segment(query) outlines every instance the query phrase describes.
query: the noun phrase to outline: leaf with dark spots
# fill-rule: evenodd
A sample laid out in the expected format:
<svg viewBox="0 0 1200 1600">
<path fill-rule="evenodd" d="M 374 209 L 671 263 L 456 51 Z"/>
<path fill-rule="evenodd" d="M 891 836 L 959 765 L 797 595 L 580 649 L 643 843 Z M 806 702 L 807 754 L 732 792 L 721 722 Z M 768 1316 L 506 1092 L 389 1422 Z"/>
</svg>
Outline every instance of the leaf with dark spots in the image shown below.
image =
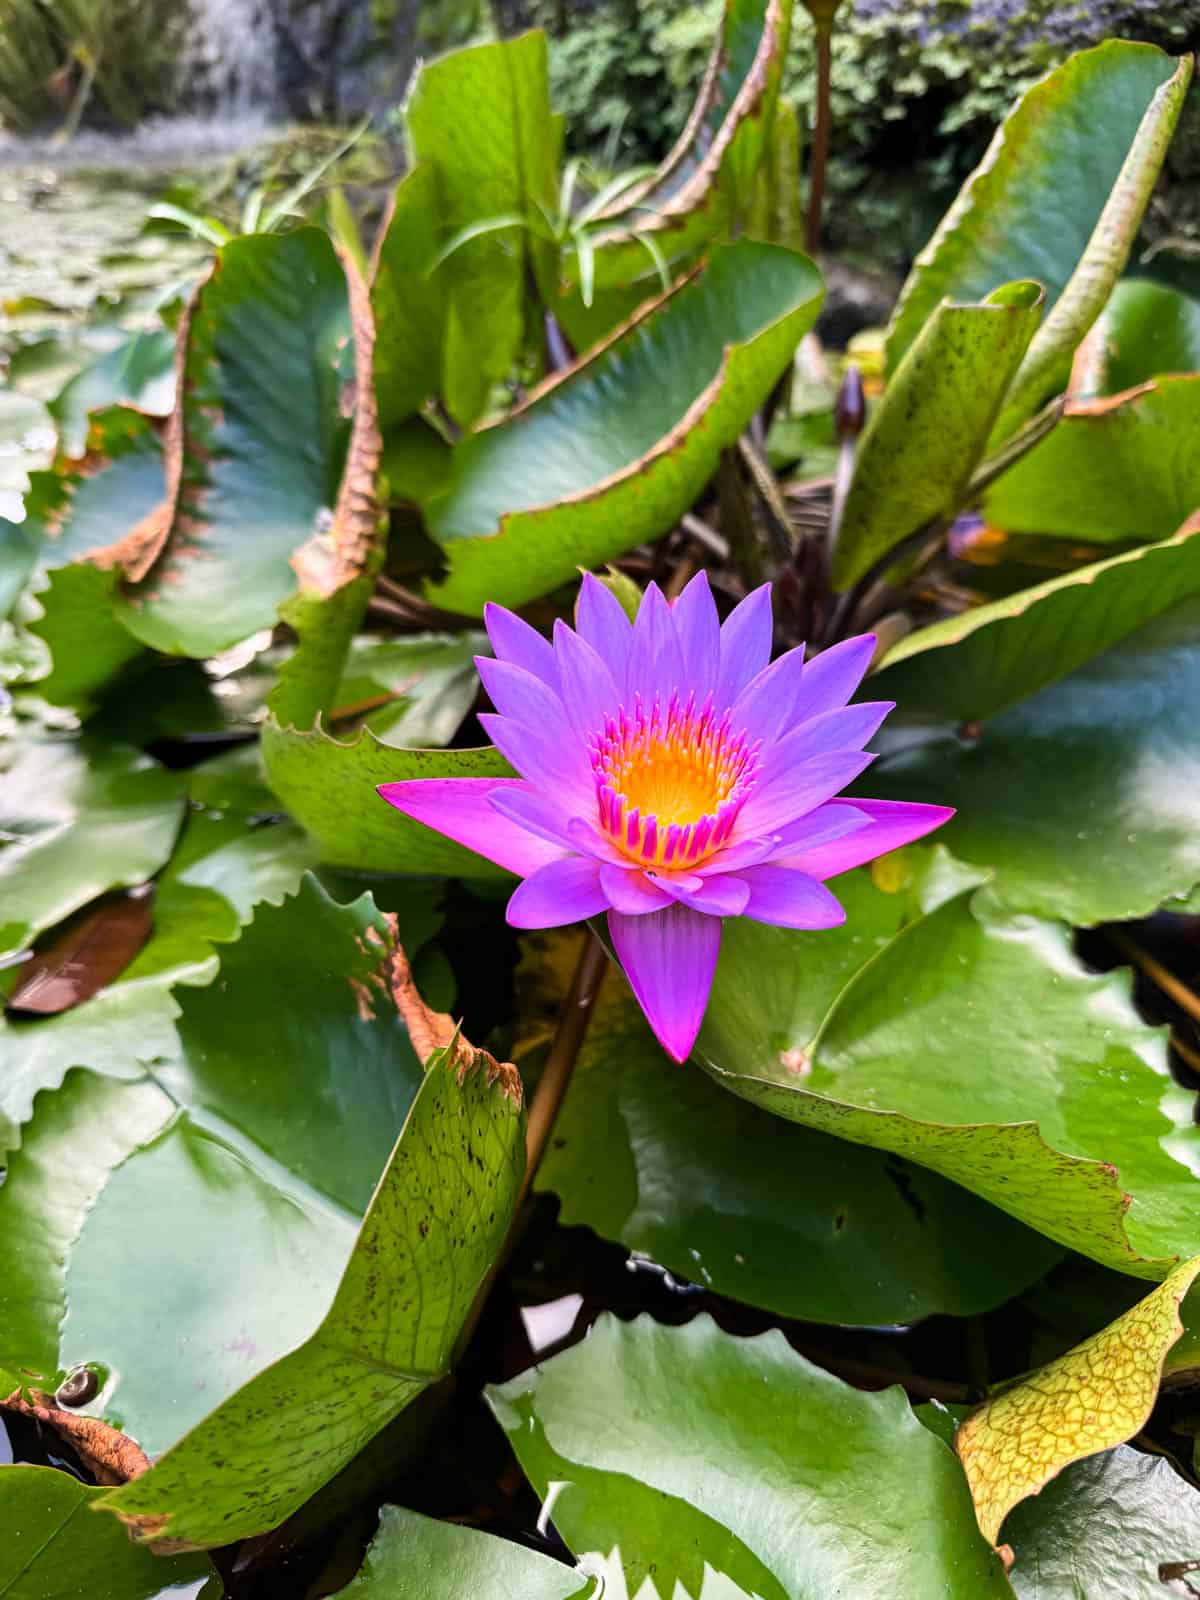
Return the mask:
<svg viewBox="0 0 1200 1600">
<path fill-rule="evenodd" d="M 148 884 L 107 898 L 70 920 L 49 943 L 38 949 L 17 970 L 16 981 L 7 1001 L 8 1011 L 52 1015 L 81 1004 L 113 980 L 126 968 L 149 938 L 153 927 L 153 884 Z"/>
</svg>

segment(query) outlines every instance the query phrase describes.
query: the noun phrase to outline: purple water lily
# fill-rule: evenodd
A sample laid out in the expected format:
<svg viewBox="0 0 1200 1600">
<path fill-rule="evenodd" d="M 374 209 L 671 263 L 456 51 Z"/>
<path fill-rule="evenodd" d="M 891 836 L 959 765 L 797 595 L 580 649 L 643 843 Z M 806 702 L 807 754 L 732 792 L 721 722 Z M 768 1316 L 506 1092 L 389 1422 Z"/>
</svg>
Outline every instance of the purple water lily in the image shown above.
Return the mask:
<svg viewBox="0 0 1200 1600">
<path fill-rule="evenodd" d="M 490 604 L 484 617 L 496 659 L 476 658 L 496 714 L 480 717 L 493 742 L 521 777 L 510 779 L 432 779 L 381 785 L 379 793 L 398 809 L 522 877 L 508 904 L 507 921 L 516 928 L 551 928 L 606 913 L 613 945 L 656 1037 L 677 1062 L 688 1056 L 702 1020 L 718 955 L 723 917 L 740 916 L 790 928 L 827 929 L 845 921 L 845 912 L 823 881 L 923 835 L 953 815 L 948 807 L 833 797 L 874 759 L 862 750 L 893 705 L 885 702 L 847 704 L 871 661 L 874 639 L 850 638 L 805 663 L 801 647 L 769 664 L 772 630 L 769 584 L 746 596 L 722 626 L 703 572 L 670 605 L 654 583 L 647 589 L 633 625 L 606 586 L 585 574 L 574 629 L 557 621 L 552 644 L 510 611 Z"/>
</svg>

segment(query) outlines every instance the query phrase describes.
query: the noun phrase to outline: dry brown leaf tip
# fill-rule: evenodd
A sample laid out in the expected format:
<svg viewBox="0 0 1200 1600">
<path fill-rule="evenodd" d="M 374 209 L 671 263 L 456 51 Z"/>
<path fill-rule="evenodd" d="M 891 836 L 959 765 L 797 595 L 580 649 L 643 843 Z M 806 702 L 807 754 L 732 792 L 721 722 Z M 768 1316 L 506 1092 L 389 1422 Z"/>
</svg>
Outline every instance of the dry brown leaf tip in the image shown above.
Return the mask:
<svg viewBox="0 0 1200 1600">
<path fill-rule="evenodd" d="M 52 1429 L 72 1447 L 100 1484 L 107 1486 L 119 1486 L 141 1476 L 152 1464 L 135 1441 L 99 1418 L 83 1415 L 54 1406 L 49 1396 L 35 1393 L 33 1400 L 24 1400 L 19 1390 L 0 1401 L 0 1409 L 16 1412 L 33 1418 Z"/>
<path fill-rule="evenodd" d="M 418 1058 L 425 1062 L 435 1051 L 448 1049 L 452 1051 L 449 1063 L 461 1082 L 471 1070 L 479 1069 L 485 1073 L 489 1085 L 498 1084 L 500 1091 L 520 1107 L 523 1103 L 523 1089 L 518 1071 L 512 1063 L 497 1061 L 488 1051 L 475 1048 L 462 1034 L 459 1026 L 449 1014 L 433 1010 L 422 998 L 412 976 L 411 967 L 403 947 L 397 943 L 392 956 L 392 988 L 397 1008 Z"/>
</svg>

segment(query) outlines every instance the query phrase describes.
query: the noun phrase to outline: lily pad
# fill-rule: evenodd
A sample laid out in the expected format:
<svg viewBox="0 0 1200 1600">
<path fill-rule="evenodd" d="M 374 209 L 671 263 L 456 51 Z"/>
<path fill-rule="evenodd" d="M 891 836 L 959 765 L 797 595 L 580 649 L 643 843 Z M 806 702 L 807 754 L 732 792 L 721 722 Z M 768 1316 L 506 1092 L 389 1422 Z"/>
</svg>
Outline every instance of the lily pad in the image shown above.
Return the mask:
<svg viewBox="0 0 1200 1600">
<path fill-rule="evenodd" d="M 1168 285 L 1148 279 L 1126 279 L 1117 285 L 1101 318 L 1098 335 L 1101 345 L 1100 393 L 1119 393 L 1165 374 L 1182 374 L 1200 372 L 1200 301 Z"/>
<path fill-rule="evenodd" d="M 1143 1427 L 1155 1402 L 1165 1358 L 1182 1331 L 1178 1307 L 1200 1271 L 1200 1258 L 1179 1266 L 1161 1285 L 1109 1326 L 1072 1351 L 994 1396 L 964 1421 L 955 1434 L 955 1447 L 967 1475 L 982 1531 L 994 1544 L 1007 1514 L 1023 1500 L 1036 1493 L 1066 1465 L 1125 1442 Z"/>
<path fill-rule="evenodd" d="M 974 728 L 960 728 L 957 722 L 893 723 L 884 753 L 871 771 L 871 791 L 893 799 L 932 800 L 959 808 L 941 836 L 958 857 L 994 874 L 994 892 L 1005 906 L 1083 925 L 1141 917 L 1200 884 L 1200 757 L 1191 707 L 1200 688 L 1200 601 L 1178 604 L 1073 672 Z M 1080 640 L 1085 643 L 1094 624 L 1080 622 Z"/>
<path fill-rule="evenodd" d="M 380 1525 L 357 1577 L 339 1593 L 343 1600 L 428 1600 L 433 1583 L 446 1596 L 486 1595 L 488 1600 L 601 1600 L 595 1581 L 541 1554 L 468 1527 L 434 1520 L 395 1506 L 382 1507 Z"/>
<path fill-rule="evenodd" d="M 896 701 L 904 716 L 952 717 L 967 723 L 985 719 L 1086 664 L 1156 616 L 1200 592 L 1200 519 L 1193 518 L 1172 538 L 1091 564 L 911 633 L 886 655 L 882 672 L 871 679 L 871 693 Z"/>
<path fill-rule="evenodd" d="M 673 1070 L 617 973 L 608 974 L 535 1185 L 561 1196 L 560 1223 L 586 1226 L 721 1294 L 789 1317 L 818 1322 L 877 1325 L 913 1321 L 936 1312 L 969 1316 L 1001 1303 L 1050 1269 L 1059 1251 L 1048 1241 L 924 1168 L 781 1121 L 748 1104 L 732 1102 L 700 1073 Z M 522 1017 L 550 1032 L 568 982 L 574 942 L 528 938 Z"/>
<path fill-rule="evenodd" d="M 1161 1033 L 1144 1024 L 1131 1006 L 1127 973 L 1091 974 L 1073 957 L 1067 928 L 1027 916 L 1009 918 L 997 910 L 988 891 L 940 889 L 916 851 L 886 892 L 866 870 L 845 875 L 833 885 L 848 913 L 844 927 L 815 934 L 761 926 L 743 919 L 728 924 L 696 1057 L 723 1086 L 782 1117 L 928 1165 L 1068 1247 L 1131 1275 L 1161 1279 L 1179 1255 L 1193 1256 L 1200 1246 L 1195 1199 L 1200 1136 L 1192 1122 L 1190 1098 L 1171 1083 Z"/>
<path fill-rule="evenodd" d="M 208 1560 L 194 1555 L 175 1557 L 165 1561 L 134 1545 L 110 1519 L 94 1516 L 91 1510 L 104 1491 L 84 1485 L 66 1472 L 30 1465 L 0 1466 L 0 1520 L 6 1532 L 0 1551 L 0 1593 L 8 1600 L 72 1600 L 80 1594 L 80 1580 L 85 1575 L 89 1600 L 201 1600 L 218 1600 L 224 1592 Z"/>
<path fill-rule="evenodd" d="M 75 738 L 29 735 L 0 744 L 0 907 L 0 955 L 12 953 L 108 889 L 132 886 L 154 875 L 168 858 L 184 813 L 183 781 L 150 758 L 128 748 Z"/>
<path fill-rule="evenodd" d="M 982 1600 L 1010 1593 L 1000 1563 L 977 1532 L 967 1488 L 950 1451 L 918 1422 L 898 1388 L 874 1395 L 851 1388 L 796 1354 L 778 1331 L 750 1339 L 731 1338 L 704 1315 L 680 1328 L 663 1328 L 644 1316 L 629 1324 L 604 1316 L 582 1343 L 487 1395 L 538 1494 L 549 1497 L 555 1525 L 577 1557 L 612 1579 L 618 1592 L 665 1600 L 678 1594 L 787 1600 L 797 1595 L 858 1594 L 884 1571 L 894 1600 Z"/>
</svg>

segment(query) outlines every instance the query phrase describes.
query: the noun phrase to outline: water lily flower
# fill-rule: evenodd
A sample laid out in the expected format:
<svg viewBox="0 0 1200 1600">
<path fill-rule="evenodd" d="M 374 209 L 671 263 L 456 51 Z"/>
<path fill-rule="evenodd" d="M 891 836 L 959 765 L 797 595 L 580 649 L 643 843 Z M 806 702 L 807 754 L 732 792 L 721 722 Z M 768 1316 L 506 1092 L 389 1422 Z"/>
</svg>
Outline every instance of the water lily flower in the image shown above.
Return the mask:
<svg viewBox="0 0 1200 1600">
<path fill-rule="evenodd" d="M 488 605 L 484 618 L 495 657 L 476 660 L 495 711 L 480 718 L 497 748 L 520 776 L 509 779 L 427 779 L 381 785 L 379 793 L 399 810 L 522 877 L 506 908 L 508 923 L 522 929 L 555 927 L 606 913 L 612 944 L 656 1037 L 677 1062 L 689 1055 L 707 1004 L 725 918 L 741 916 L 789 928 L 829 929 L 846 919 L 826 880 L 926 834 L 954 814 L 948 807 L 834 797 L 874 759 L 862 749 L 893 705 L 886 702 L 848 704 L 873 657 L 873 637 L 850 638 L 806 662 L 800 647 L 771 662 L 772 623 L 769 584 L 746 596 L 721 626 L 706 577 L 700 572 L 671 605 L 653 582 L 632 624 L 612 592 L 589 574 L 582 581 L 574 629 L 557 621 L 552 643 L 502 606 Z"/>
</svg>

